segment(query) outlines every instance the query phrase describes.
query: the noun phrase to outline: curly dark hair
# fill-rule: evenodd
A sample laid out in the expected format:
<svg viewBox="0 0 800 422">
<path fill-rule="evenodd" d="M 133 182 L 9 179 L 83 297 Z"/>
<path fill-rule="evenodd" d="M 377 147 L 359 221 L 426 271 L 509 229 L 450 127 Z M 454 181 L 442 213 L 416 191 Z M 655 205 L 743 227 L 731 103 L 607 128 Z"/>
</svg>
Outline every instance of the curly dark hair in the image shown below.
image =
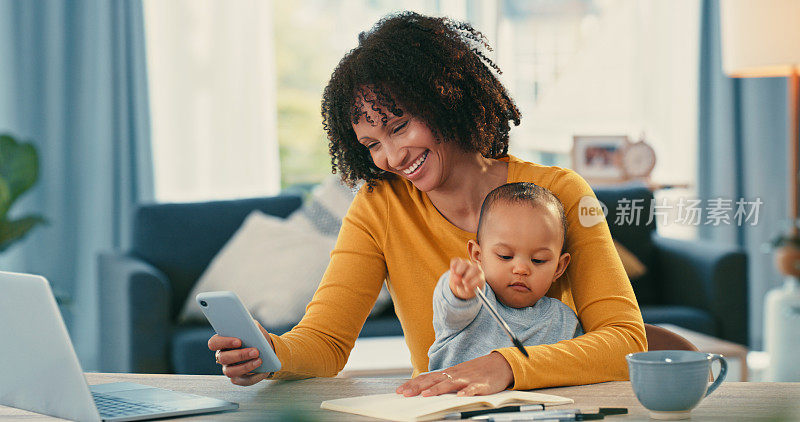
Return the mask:
<svg viewBox="0 0 800 422">
<path fill-rule="evenodd" d="M 370 123 L 377 124 L 364 112 L 365 102 L 382 116 L 382 125 L 388 121 L 387 110 L 397 116 L 408 113 L 426 124 L 439 142 L 455 142 L 466 152 L 479 152 L 490 159 L 507 156 L 510 121 L 519 126 L 521 115 L 514 102 L 493 72 L 501 73 L 499 68 L 480 50 L 491 50 L 483 35 L 469 24 L 444 18 L 430 17 L 411 12 L 383 16 L 368 32 L 359 33 L 359 44 L 341 59 L 323 93 L 322 106 L 323 127 L 327 133 L 333 173 L 340 172 L 342 180 L 351 187 L 363 179 L 372 188 L 378 180 L 392 178 L 392 174 L 381 170 L 374 164 L 367 148 L 358 142 L 352 126 L 364 116 Z"/>
</svg>

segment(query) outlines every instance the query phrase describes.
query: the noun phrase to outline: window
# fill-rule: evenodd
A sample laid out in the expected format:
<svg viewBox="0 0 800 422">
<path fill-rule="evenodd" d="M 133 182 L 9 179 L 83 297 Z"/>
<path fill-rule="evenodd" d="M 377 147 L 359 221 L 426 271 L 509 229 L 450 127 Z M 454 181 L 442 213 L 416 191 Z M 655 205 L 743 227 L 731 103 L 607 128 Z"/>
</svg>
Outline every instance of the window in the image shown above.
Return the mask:
<svg viewBox="0 0 800 422">
<path fill-rule="evenodd" d="M 531 2 L 506 0 L 496 33 L 498 63 L 504 71 L 503 79 L 523 112 L 522 125 L 512 131 L 512 148 L 521 156 L 550 152 L 559 157 L 555 164 L 571 165 L 567 158 L 574 134 L 595 135 L 627 134 L 636 140 L 643 132 L 656 151 L 659 160 L 651 178 L 658 183 L 695 183 L 695 167 L 700 5 L 698 0 L 676 0 L 633 1 L 621 0 L 589 1 L 543 1 Z"/>
<path fill-rule="evenodd" d="M 271 194 L 285 186 L 316 183 L 331 173 L 327 142 L 321 125 L 320 102 L 322 91 L 339 59 L 357 44 L 357 35 L 389 12 L 405 9 L 468 20 L 487 36 L 495 51 L 490 54 L 503 71 L 501 78 L 523 112 L 522 126 L 512 129 L 511 154 L 547 164 L 568 166 L 573 134 L 626 134 L 635 138 L 644 133 L 659 155 L 653 178 L 658 183 L 695 183 L 697 70 L 699 35 L 699 0 L 654 0 L 650 1 L 606 0 L 415 0 L 312 0 L 288 2 L 145 1 L 145 5 L 158 199 L 166 200 Z"/>
<path fill-rule="evenodd" d="M 678 223 L 678 203 L 681 198 L 696 198 L 697 114 L 700 0 L 656 0 L 640 1 L 618 0 L 545 0 L 539 1 L 503 0 L 497 25 L 489 35 L 493 35 L 497 61 L 504 73 L 501 78 L 522 111 L 522 125 L 511 131 L 511 153 L 525 159 L 550 165 L 571 166 L 570 153 L 573 135 L 627 135 L 636 140 L 642 133 L 656 151 L 657 162 L 650 179 L 657 185 L 675 185 L 679 188 L 655 191 L 656 203 L 672 205 L 665 223 L 658 226 L 659 234 L 670 237 L 695 238 L 697 226 Z"/>
<path fill-rule="evenodd" d="M 274 56 L 271 2 L 245 0 L 232 2 L 205 0 L 147 0 L 144 4 L 156 195 L 158 201 L 189 201 L 277 194 L 279 187 L 279 169 L 276 118 Z"/>
</svg>

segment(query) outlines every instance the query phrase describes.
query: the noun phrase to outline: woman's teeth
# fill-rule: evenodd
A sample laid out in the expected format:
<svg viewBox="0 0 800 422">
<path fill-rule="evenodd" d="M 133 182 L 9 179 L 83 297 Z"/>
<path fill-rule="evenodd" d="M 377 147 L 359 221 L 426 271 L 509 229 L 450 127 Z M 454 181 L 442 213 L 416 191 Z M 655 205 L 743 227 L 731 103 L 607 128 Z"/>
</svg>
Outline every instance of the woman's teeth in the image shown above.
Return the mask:
<svg viewBox="0 0 800 422">
<path fill-rule="evenodd" d="M 406 169 L 402 172 L 407 175 L 408 175 L 412 173 L 417 170 L 422 163 L 426 160 L 428 154 L 427 150 L 419 159 Z"/>
</svg>

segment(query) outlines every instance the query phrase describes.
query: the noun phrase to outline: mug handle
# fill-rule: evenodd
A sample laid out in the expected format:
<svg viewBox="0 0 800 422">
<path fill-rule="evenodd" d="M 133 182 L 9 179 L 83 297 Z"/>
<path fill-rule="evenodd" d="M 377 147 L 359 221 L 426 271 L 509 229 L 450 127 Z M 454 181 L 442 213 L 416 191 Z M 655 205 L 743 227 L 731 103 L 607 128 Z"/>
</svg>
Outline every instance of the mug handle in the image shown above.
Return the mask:
<svg viewBox="0 0 800 422">
<path fill-rule="evenodd" d="M 712 385 L 708 389 L 704 397 L 706 397 L 716 390 L 726 377 L 728 365 L 726 359 L 722 355 L 716 354 L 708 354 L 711 358 L 711 363 L 712 365 L 714 360 L 719 360 L 721 366 L 720 371 Z"/>
</svg>

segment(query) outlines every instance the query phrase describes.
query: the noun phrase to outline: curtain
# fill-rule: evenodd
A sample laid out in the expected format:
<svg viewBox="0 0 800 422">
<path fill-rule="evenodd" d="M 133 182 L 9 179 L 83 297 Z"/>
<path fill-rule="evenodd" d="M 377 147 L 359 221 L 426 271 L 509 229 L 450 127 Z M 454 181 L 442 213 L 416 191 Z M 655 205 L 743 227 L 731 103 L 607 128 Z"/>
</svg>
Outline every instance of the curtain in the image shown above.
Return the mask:
<svg viewBox="0 0 800 422">
<path fill-rule="evenodd" d="M 40 155 L 40 180 L 11 212 L 35 212 L 45 216 L 50 224 L 35 228 L 26 238 L 0 257 L 0 269 L 37 273 L 48 278 L 55 291 L 67 299 L 62 309 L 84 369 L 96 367 L 98 328 L 96 257 L 101 250 L 124 248 L 128 242 L 128 226 L 135 204 L 152 199 L 153 193 L 142 6 L 140 1 L 112 0 L 40 1 L 0 0 L 0 117 L 0 131 L 34 143 Z"/>
<path fill-rule="evenodd" d="M 268 1 L 244 0 L 229 2 L 214 0 L 150 0 L 144 2 L 150 92 L 154 167 L 156 178 L 155 192 L 157 200 L 167 202 L 262 196 L 277 194 L 281 187 L 276 98 L 276 60 L 273 39 L 273 3 Z M 292 97 L 295 106 L 303 103 Z M 319 108 L 317 99 L 315 106 L 316 116 Z"/>
<path fill-rule="evenodd" d="M 771 254 L 763 248 L 770 239 L 788 227 L 788 181 L 787 158 L 789 154 L 787 124 L 787 86 L 785 78 L 732 79 L 724 75 L 721 66 L 719 0 L 704 0 L 701 21 L 700 75 L 699 94 L 698 161 L 699 165 L 698 192 L 703 204 L 715 198 L 754 201 L 759 197 L 763 203 L 759 209 L 757 225 L 745 224 L 741 226 L 735 224 L 715 226 L 704 225 L 699 228 L 699 237 L 710 240 L 739 244 L 748 253 L 749 308 L 749 335 L 751 348 L 761 349 L 763 325 L 763 302 L 765 293 L 782 282 L 782 277 L 774 268 Z"/>
</svg>

